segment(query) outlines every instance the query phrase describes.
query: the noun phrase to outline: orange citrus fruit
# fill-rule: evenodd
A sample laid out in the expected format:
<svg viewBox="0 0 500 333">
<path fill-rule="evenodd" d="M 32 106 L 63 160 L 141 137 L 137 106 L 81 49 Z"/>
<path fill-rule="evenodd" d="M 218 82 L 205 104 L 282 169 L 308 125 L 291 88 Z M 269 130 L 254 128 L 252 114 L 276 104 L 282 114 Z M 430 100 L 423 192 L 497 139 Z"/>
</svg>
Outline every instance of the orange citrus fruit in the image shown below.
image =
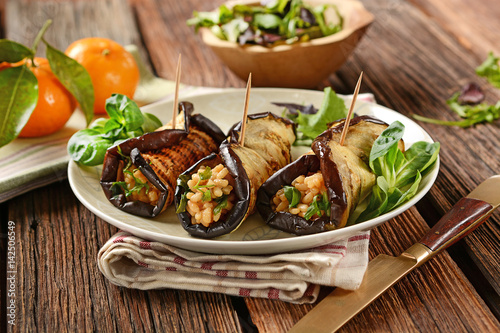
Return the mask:
<svg viewBox="0 0 500 333">
<path fill-rule="evenodd" d="M 51 70 L 47 58 L 34 58 L 33 64 L 29 61 L 25 62 L 38 80 L 38 101 L 36 106 L 27 123 L 19 135 L 19 137 L 37 137 L 51 134 L 57 131 L 63 127 L 69 119 L 76 108 L 77 104 L 76 100 L 72 95 L 60 82 Z"/>
<path fill-rule="evenodd" d="M 66 55 L 78 61 L 88 72 L 91 78 L 93 84 L 95 97 L 94 110 L 95 114 L 105 114 L 105 101 L 114 93 L 123 94 L 132 99 L 139 81 L 139 69 L 132 54 L 116 42 L 109 39 L 96 37 L 91 37 L 78 40 L 72 43 L 65 51 Z"/>
</svg>

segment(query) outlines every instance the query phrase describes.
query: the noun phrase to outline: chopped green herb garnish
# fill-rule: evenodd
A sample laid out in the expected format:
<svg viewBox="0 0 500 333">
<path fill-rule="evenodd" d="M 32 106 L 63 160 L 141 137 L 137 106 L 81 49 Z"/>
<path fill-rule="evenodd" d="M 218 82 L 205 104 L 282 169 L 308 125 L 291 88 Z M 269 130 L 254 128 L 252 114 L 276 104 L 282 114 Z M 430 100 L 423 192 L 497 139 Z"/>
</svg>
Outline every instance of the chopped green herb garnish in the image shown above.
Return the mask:
<svg viewBox="0 0 500 333">
<path fill-rule="evenodd" d="M 199 173 L 200 176 L 200 180 L 207 180 L 211 178 L 212 174 L 211 168 L 207 166 L 203 172 Z"/>
<path fill-rule="evenodd" d="M 201 191 L 202 193 L 202 201 L 206 202 L 211 201 L 211 191 L 208 189 L 204 190 L 206 191 Z"/>
<path fill-rule="evenodd" d="M 178 214 L 184 212 L 185 212 L 187 203 L 187 193 L 189 192 L 184 192 L 181 196 L 181 198 L 178 206 L 176 210 L 176 214 Z"/>
<path fill-rule="evenodd" d="M 285 186 L 283 187 L 285 196 L 287 199 L 289 203 L 289 208 L 292 208 L 297 206 L 297 205 L 300 201 L 301 197 L 301 193 L 296 187 L 292 186 Z"/>
<path fill-rule="evenodd" d="M 222 195 L 222 196 L 215 199 L 214 200 L 218 203 L 214 209 L 213 212 L 214 216 L 215 215 L 219 214 L 222 210 L 226 208 L 228 204 L 228 196 L 226 195 Z"/>
<path fill-rule="evenodd" d="M 308 220 L 315 215 L 317 215 L 320 217 L 324 214 L 325 214 L 330 217 L 330 208 L 331 206 L 326 192 L 325 191 L 322 195 L 320 194 L 316 195 L 313 199 L 307 210 L 305 215 L 304 216 L 305 219 Z"/>
<path fill-rule="evenodd" d="M 146 182 L 142 182 L 141 180 L 134 176 L 133 172 L 129 170 L 124 170 L 124 173 L 126 173 L 132 176 L 135 182 L 135 184 L 133 188 L 132 189 L 128 189 L 127 183 L 123 181 L 115 182 L 111 185 L 114 186 L 118 186 L 122 188 L 124 193 L 126 197 L 128 197 L 134 193 L 132 192 L 136 192 L 139 193 L 144 187 L 147 195 L 148 191 L 149 193 L 149 184 Z"/>
</svg>

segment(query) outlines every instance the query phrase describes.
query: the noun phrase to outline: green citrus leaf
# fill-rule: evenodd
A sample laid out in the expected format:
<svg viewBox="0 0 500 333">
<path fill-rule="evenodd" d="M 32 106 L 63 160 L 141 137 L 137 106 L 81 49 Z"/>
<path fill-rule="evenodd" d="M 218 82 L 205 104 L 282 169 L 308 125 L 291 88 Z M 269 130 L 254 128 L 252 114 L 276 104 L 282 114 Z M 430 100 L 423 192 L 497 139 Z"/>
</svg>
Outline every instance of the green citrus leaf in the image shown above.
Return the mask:
<svg viewBox="0 0 500 333">
<path fill-rule="evenodd" d="M 62 52 L 54 48 L 44 40 L 47 47 L 46 54 L 52 71 L 63 85 L 69 90 L 77 100 L 84 114 L 88 125 L 92 121 L 94 114 L 93 105 L 94 107 L 94 92 L 91 79 L 86 69 L 75 60 L 69 57 Z"/>
<path fill-rule="evenodd" d="M 36 106 L 38 99 L 38 82 L 34 74 L 24 65 L 18 67 L 8 68 L 0 71 L 0 147 L 5 145 L 15 139 L 26 124 Z"/>
<path fill-rule="evenodd" d="M 25 46 L 16 42 L 11 41 L 6 39 L 0 39 L 0 63 L 3 62 L 13 63 L 18 62 L 28 57 L 33 57 L 34 55 L 33 51 Z"/>
</svg>

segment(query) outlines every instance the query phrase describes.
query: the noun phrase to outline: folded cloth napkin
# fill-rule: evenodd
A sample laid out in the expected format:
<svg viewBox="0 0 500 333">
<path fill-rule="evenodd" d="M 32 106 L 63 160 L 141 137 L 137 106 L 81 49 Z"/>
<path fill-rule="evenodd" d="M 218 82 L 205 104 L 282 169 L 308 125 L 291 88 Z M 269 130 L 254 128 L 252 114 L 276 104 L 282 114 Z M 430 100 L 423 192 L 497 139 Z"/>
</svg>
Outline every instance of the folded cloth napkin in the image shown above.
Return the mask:
<svg viewBox="0 0 500 333">
<path fill-rule="evenodd" d="M 103 275 L 115 285 L 144 290 L 165 288 L 222 293 L 237 296 L 275 299 L 295 303 L 314 303 L 318 297 L 320 285 L 335 286 L 354 291 L 360 286 L 368 263 L 369 231 L 359 233 L 344 240 L 306 250 L 269 255 L 228 255 L 208 254 L 185 250 L 157 242 L 151 242 L 121 231 L 108 240 L 98 253 L 98 265 Z"/>
</svg>

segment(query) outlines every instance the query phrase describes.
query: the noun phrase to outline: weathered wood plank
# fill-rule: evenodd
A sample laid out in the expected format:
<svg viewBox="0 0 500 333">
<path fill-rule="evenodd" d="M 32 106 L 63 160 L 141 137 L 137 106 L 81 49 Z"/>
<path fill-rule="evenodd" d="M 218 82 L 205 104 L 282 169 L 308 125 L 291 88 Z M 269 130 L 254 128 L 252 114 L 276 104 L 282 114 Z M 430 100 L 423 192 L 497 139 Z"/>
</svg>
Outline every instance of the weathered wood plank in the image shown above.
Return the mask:
<svg viewBox="0 0 500 333">
<path fill-rule="evenodd" d="M 19 255 L 18 308 L 18 321 L 13 331 L 109 331 L 170 331 L 174 332 L 201 331 L 238 332 L 240 328 L 229 297 L 221 295 L 169 290 L 147 292 L 116 287 L 107 281 L 99 271 L 96 260 L 99 249 L 117 230 L 91 213 L 81 205 L 71 193 L 68 183 L 64 181 L 19 197 L 8 203 L 8 218 L 17 222 L 19 242 L 17 250 Z M 140 45 L 140 36 L 135 26 L 133 14 L 125 1 L 53 2 L 19 1 L 8 1 L 7 38 L 29 45 L 46 19 L 51 18 L 54 22 L 45 37 L 55 47 L 64 50 L 70 42 L 82 37 L 99 36 L 110 38 L 124 44 L 134 43 Z M 48 308 L 51 313 L 50 317 L 45 314 Z M 44 51 L 40 49 L 38 54 L 43 55 Z"/>
<path fill-rule="evenodd" d="M 298 306 L 280 302 L 245 298 L 251 318 L 237 318 L 231 298 L 222 295 L 169 290 L 144 292 L 115 287 L 102 277 L 95 262 L 98 250 L 116 230 L 80 205 L 65 181 L 26 194 L 6 203 L 9 219 L 16 221 L 18 228 L 19 280 L 19 331 L 87 330 L 92 331 L 209 331 L 232 332 L 253 328 L 251 322 L 262 332 L 284 332 L 310 310 L 311 305 Z M 444 101 L 464 83 L 475 79 L 473 68 L 482 60 L 482 54 L 471 55 L 460 38 L 450 36 L 439 20 L 439 11 L 431 20 L 416 7 L 404 1 L 366 1 L 365 5 L 376 15 L 376 20 L 354 54 L 338 73 L 323 83 L 343 93 L 350 93 L 361 70 L 366 73 L 361 92 L 373 92 L 380 103 L 409 116 L 412 112 L 445 119 L 454 119 Z M 48 1 L 8 0 L 9 15 L 5 17 L 8 37 L 29 45 L 44 21 L 50 17 L 55 20 L 46 37 L 49 42 L 62 49 L 78 38 L 94 35 L 112 38 L 124 44 L 133 43 L 144 47 L 157 74 L 170 80 L 174 77 L 176 60 L 179 53 L 183 55 L 183 83 L 199 86 L 243 87 L 245 83 L 234 76 L 184 23 L 194 10 L 210 10 L 221 2 L 149 0 L 130 0 L 135 12 L 131 12 L 124 1 Z M 342 331 L 499 331 L 499 325 L 449 256 L 445 252 L 404 279 L 344 327 Z M 423 124 L 442 145 L 442 167 L 436 185 L 422 203 L 401 216 L 374 230 L 370 256 L 382 253 L 397 255 L 423 234 L 427 228 L 421 213 L 431 225 L 455 202 L 486 177 L 498 171 L 499 134 L 497 125 L 484 125 L 465 130 Z M 498 212 L 462 244 L 466 254 L 494 281 L 499 275 Z M 491 101 L 499 98 L 498 92 L 480 80 Z M 51 317 L 44 316 L 48 308 L 56 313 Z"/>
<path fill-rule="evenodd" d="M 344 326 L 339 332 L 378 332 L 382 331 L 407 332 L 436 332 L 451 331 L 456 332 L 479 331 L 494 331 L 500 329 L 500 325 L 491 313 L 486 316 L 482 314 L 486 306 L 473 287 L 448 254 L 444 252 L 404 278 Z M 428 229 L 415 208 L 377 228 L 372 233 L 370 251 L 371 258 L 380 253 L 396 256 L 417 241 Z M 294 306 L 284 302 L 250 299 L 246 301 L 252 313 L 269 315 L 265 316 L 257 315 L 252 319 L 261 332 L 285 332 L 313 307 L 309 305 Z"/>
<path fill-rule="evenodd" d="M 446 100 L 466 82 L 475 80 L 483 85 L 491 102 L 499 99 L 500 93 L 475 76 L 474 69 L 479 63 L 476 57 L 471 57 L 465 49 L 437 25 L 411 5 L 403 1 L 388 2 L 379 1 L 364 3 L 375 14 L 376 19 L 352 57 L 330 80 L 331 85 L 343 94 L 350 93 L 356 82 L 359 73 L 362 69 L 365 75 L 362 91 L 373 92 L 378 102 L 411 117 L 412 112 L 443 119 L 455 119 L 453 114 L 447 109 Z M 471 285 L 446 253 L 402 281 L 388 293 L 342 329 L 346 331 L 372 330 L 417 331 L 472 331 L 477 323 L 484 329 L 499 328 L 491 314 L 485 322 L 474 323 L 468 321 L 471 307 L 466 296 L 463 302 L 459 300 L 464 291 L 479 303 L 479 307 L 486 308 Z M 460 197 L 465 195 L 484 179 L 498 172 L 500 151 L 500 134 L 496 125 L 480 125 L 474 128 L 462 129 L 422 124 L 437 141 L 442 142 L 441 159 L 442 167 L 436 183 L 424 204 L 417 206 L 424 214 L 433 207 L 439 211 L 429 223 L 434 224 Z M 499 266 L 498 219 L 498 212 L 463 242 L 454 246 L 467 246 L 467 252 L 487 276 L 497 295 L 499 291 L 496 287 Z M 371 253 L 385 253 L 397 255 L 424 234 L 425 221 L 417 215 L 405 219 L 419 226 L 418 233 L 408 239 L 407 222 L 400 221 L 399 226 L 390 227 L 397 222 L 391 221 L 373 232 Z M 270 320 L 253 320 L 264 331 L 284 331 L 282 322 L 291 323 L 297 320 L 279 308 L 283 305 L 272 306 L 251 300 L 246 302 L 256 313 L 271 312 Z M 438 277 L 446 284 L 436 289 L 434 280 L 424 281 L 429 275 Z M 455 320 L 443 318 L 446 313 L 454 313 Z M 385 325 L 380 318 L 382 312 L 388 321 Z M 392 241 L 381 244 L 380 236 Z M 394 312 L 394 317 L 387 318 L 387 312 Z M 271 320 L 280 314 L 280 320 Z M 411 284 L 418 281 L 417 289 Z M 490 307 L 495 307 L 495 303 L 489 302 Z"/>
<path fill-rule="evenodd" d="M 182 83 L 194 86 L 225 87 L 244 87 L 244 82 L 227 69 L 210 48 L 204 45 L 199 35 L 194 32 L 194 28 L 186 25 L 186 20 L 192 16 L 194 10 L 203 11 L 212 10 L 225 1 L 220 0 L 203 2 L 191 0 L 178 1 L 134 0 L 138 24 L 152 63 L 159 77 L 175 80 L 175 72 L 178 55 L 182 54 Z"/>
<path fill-rule="evenodd" d="M 405 2 L 396 2 L 391 12 L 394 19 L 379 20 L 374 24 L 363 42 L 365 46 L 355 53 L 349 64 L 367 64 L 368 69 L 363 68 L 368 79 L 364 81 L 369 91 L 373 91 L 379 102 L 408 116 L 414 113 L 442 119 L 456 120 L 457 116 L 450 111 L 446 104 L 446 100 L 466 83 L 472 81 L 481 84 L 487 95 L 487 102 L 496 103 L 500 98 L 500 90 L 495 89 L 482 78 L 478 78 L 474 71 L 475 67 L 482 61 L 462 47 L 453 37 L 449 37 L 442 28 Z M 462 197 L 467 194 L 486 178 L 500 172 L 500 133 L 497 120 L 495 124 L 484 124 L 465 129 L 420 123 L 441 145 L 441 171 L 436 183 L 429 195 L 429 200 L 439 215 L 428 221 L 431 225 Z M 500 236 L 499 215 L 497 211 L 487 222 L 461 244 L 479 269 L 488 276 L 488 280 L 496 294 L 500 295 L 500 282 L 495 276 L 500 276 L 500 244 L 495 241 Z M 370 4 L 366 5 L 375 13 L 387 10 L 383 5 Z M 489 306 L 495 309 L 495 313 L 500 313 L 498 302 L 490 302 Z M 431 208 L 426 205 L 418 205 L 424 215 Z M 366 60 L 362 54 L 376 54 L 380 56 Z M 357 78 L 354 74 L 347 74 L 352 82 Z M 404 15 L 404 21 L 395 18 Z M 372 82 L 370 78 L 384 78 L 376 79 Z M 410 33 L 418 30 L 418 34 Z"/>
</svg>

